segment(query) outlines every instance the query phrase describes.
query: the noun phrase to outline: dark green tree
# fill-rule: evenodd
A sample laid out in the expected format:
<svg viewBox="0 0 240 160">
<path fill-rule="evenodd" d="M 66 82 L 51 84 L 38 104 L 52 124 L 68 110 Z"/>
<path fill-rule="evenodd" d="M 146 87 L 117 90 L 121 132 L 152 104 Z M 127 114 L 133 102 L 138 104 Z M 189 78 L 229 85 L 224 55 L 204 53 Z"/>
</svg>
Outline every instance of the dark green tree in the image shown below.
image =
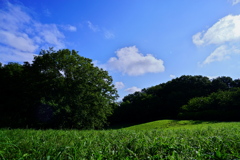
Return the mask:
<svg viewBox="0 0 240 160">
<path fill-rule="evenodd" d="M 218 77 L 212 80 L 212 92 L 216 92 L 220 90 L 227 90 L 233 87 L 234 87 L 234 82 L 231 77 L 223 76 L 219 77 Z"/>
<path fill-rule="evenodd" d="M 182 106 L 182 112 L 178 115 L 182 118 L 187 119 L 191 119 L 212 120 L 240 120 L 239 116 L 240 110 L 240 104 L 239 100 L 240 96 L 240 88 L 235 88 L 231 90 L 214 92 L 207 96 L 203 97 L 196 97 L 190 100 L 189 100 L 187 104 Z"/>
<path fill-rule="evenodd" d="M 79 56 L 77 52 L 73 50 L 71 51 L 67 49 L 57 51 L 51 50 L 43 50 L 39 56 L 35 57 L 32 66 L 35 72 L 38 73 L 38 79 L 35 88 L 39 88 L 40 98 L 40 106 L 38 109 L 38 117 L 45 121 L 51 120 L 53 124 L 65 128 L 91 128 L 91 129 L 103 127 L 107 121 L 107 117 L 112 114 L 115 100 L 118 97 L 117 92 L 112 82 L 112 78 L 108 74 L 108 72 L 93 65 L 91 59 L 86 58 Z M 48 112 L 49 116 L 46 116 Z"/>
<path fill-rule="evenodd" d="M 159 97 L 161 97 L 163 102 L 162 107 L 165 110 L 167 117 L 172 118 L 176 118 L 177 115 L 182 105 L 186 104 L 191 98 L 202 96 L 206 96 L 212 92 L 210 92 L 211 82 L 208 77 L 200 76 L 201 75 L 196 76 L 184 75 L 182 76 L 174 79 L 170 81 L 163 85 L 163 89 L 159 91 Z"/>
<path fill-rule="evenodd" d="M 24 78 L 23 74 L 24 70 L 23 66 L 17 63 L 9 63 L 0 68 L 0 122 L 1 126 L 5 127 L 10 126 L 15 126 L 15 127 L 24 125 L 26 119 L 25 118 L 21 118 L 23 114 L 25 108 L 24 107 Z"/>
<path fill-rule="evenodd" d="M 232 81 L 231 86 L 234 87 L 240 87 L 240 79 L 235 79 L 237 80 Z"/>
</svg>

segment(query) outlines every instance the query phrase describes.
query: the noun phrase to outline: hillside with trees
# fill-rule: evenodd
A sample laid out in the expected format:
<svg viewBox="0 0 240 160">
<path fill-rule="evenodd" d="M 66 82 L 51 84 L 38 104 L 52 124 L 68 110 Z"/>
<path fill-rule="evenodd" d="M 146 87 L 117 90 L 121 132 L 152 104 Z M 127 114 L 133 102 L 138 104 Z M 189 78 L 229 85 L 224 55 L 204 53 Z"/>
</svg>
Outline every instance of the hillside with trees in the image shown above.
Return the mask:
<svg viewBox="0 0 240 160">
<path fill-rule="evenodd" d="M 116 109 L 114 114 L 111 118 L 112 124 L 136 123 L 136 124 L 163 119 L 186 119 L 209 120 L 240 120 L 239 116 L 240 110 L 240 101 L 239 103 L 240 95 L 240 79 L 233 80 L 231 77 L 222 76 L 211 80 L 207 77 L 201 76 L 194 76 L 184 75 L 182 76 L 171 80 L 166 83 L 164 83 L 144 89 L 140 92 L 136 92 L 125 96 L 117 109 Z"/>
</svg>

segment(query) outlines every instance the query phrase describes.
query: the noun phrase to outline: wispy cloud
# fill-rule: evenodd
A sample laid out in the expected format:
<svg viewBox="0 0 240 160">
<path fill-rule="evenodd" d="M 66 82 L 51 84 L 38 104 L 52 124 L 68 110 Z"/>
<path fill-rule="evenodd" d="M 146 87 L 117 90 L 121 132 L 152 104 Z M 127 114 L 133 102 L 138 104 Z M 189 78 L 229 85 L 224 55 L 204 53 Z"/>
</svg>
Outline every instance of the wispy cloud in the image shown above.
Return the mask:
<svg viewBox="0 0 240 160">
<path fill-rule="evenodd" d="M 33 55 L 35 55 L 31 52 L 23 51 L 9 47 L 7 47 L 1 46 L 0 49 L 0 61 L 1 63 L 5 63 L 5 64 L 11 61 L 12 62 L 21 62 L 26 61 L 31 62 L 33 59 Z"/>
<path fill-rule="evenodd" d="M 24 33 L 20 32 L 12 33 L 7 31 L 1 30 L 0 31 L 0 43 L 4 44 L 5 45 L 16 49 L 22 51 L 30 52 L 34 52 L 38 47 L 38 45 L 36 45 L 32 39 L 30 39 L 28 35 Z"/>
<path fill-rule="evenodd" d="M 113 32 L 107 29 L 99 27 L 99 26 L 94 24 L 90 21 L 87 21 L 88 27 L 88 28 L 94 32 L 99 32 L 103 33 L 104 37 L 104 38 L 108 39 L 112 39 L 116 37 L 115 36 Z"/>
<path fill-rule="evenodd" d="M 170 79 L 171 78 L 173 79 L 177 77 L 174 75 L 170 75 Z"/>
<path fill-rule="evenodd" d="M 55 47 L 56 49 L 60 49 L 65 47 L 65 37 L 63 33 L 59 29 L 58 24 L 44 24 L 34 19 L 28 11 L 24 6 L 12 4 L 13 3 L 6 2 L 0 11 L 0 49 L 1 53 L 0 57 L 0 61 L 5 63 L 11 61 L 16 61 L 20 62 L 25 61 L 29 61 L 33 60 L 33 56 L 37 50 L 42 49 L 46 49 L 49 47 Z M 70 25 L 66 25 L 64 30 L 76 31 L 75 27 Z"/>
<path fill-rule="evenodd" d="M 56 24 L 46 24 L 36 23 L 34 24 L 35 30 L 38 36 L 36 37 L 41 39 L 43 43 L 47 43 L 49 45 L 53 45 L 57 48 L 64 48 L 65 46 L 63 40 L 65 37 L 63 33 L 59 31 L 59 30 Z"/>
<path fill-rule="evenodd" d="M 240 3 L 240 0 L 232 0 L 232 5 L 236 5 L 236 4 Z"/>
<path fill-rule="evenodd" d="M 125 86 L 123 82 L 115 82 L 115 88 L 119 89 L 123 89 Z"/>
<path fill-rule="evenodd" d="M 43 14 L 47 17 L 51 17 L 52 14 L 49 9 L 45 8 L 43 11 Z"/>
<path fill-rule="evenodd" d="M 113 32 L 106 30 L 105 29 L 104 34 L 105 38 L 108 39 L 113 39 L 115 36 Z"/>
<path fill-rule="evenodd" d="M 142 90 L 139 88 L 134 86 L 132 87 L 125 90 L 125 91 L 129 93 L 130 94 L 137 92 L 140 92 Z"/>
<path fill-rule="evenodd" d="M 231 50 L 228 50 L 226 45 L 223 45 L 221 46 L 216 49 L 204 60 L 203 64 L 208 64 L 215 61 L 222 61 L 230 58 L 230 56 L 229 56 L 231 52 L 229 51 Z"/>
<path fill-rule="evenodd" d="M 146 73 L 153 73 L 162 72 L 166 69 L 165 68 L 161 59 L 156 59 L 153 55 L 149 54 L 148 53 L 145 57 L 142 53 L 139 52 L 138 48 L 135 47 L 137 46 L 130 46 L 132 47 L 128 47 L 122 48 L 116 51 L 117 57 L 114 57 L 110 58 L 107 64 L 107 67 L 114 70 L 117 70 L 124 73 L 125 75 L 125 73 L 131 76 L 135 76 L 142 75 Z"/>
<path fill-rule="evenodd" d="M 215 61 L 222 61 L 230 58 L 231 54 L 238 53 L 239 49 L 240 35 L 240 15 L 229 15 L 222 18 L 206 31 L 199 32 L 195 34 L 192 38 L 195 45 L 199 46 L 216 45 L 217 47 L 204 61 L 202 64 L 207 64 L 211 63 Z"/>
<path fill-rule="evenodd" d="M 100 31 L 99 27 L 97 25 L 93 25 L 92 22 L 88 21 L 87 20 L 88 26 L 92 31 L 96 32 Z"/>
<path fill-rule="evenodd" d="M 70 25 L 61 25 L 61 26 L 64 30 L 73 32 L 77 31 L 77 27 Z"/>
</svg>

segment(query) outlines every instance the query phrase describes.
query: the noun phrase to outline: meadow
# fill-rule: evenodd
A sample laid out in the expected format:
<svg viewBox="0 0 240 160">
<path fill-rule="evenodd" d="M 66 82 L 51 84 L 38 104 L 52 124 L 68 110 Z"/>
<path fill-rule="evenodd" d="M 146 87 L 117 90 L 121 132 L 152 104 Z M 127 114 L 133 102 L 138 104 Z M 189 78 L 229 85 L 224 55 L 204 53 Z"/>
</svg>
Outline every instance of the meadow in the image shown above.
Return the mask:
<svg viewBox="0 0 240 160">
<path fill-rule="evenodd" d="M 128 160 L 132 159 L 136 160 L 155 159 L 190 160 L 215 159 L 228 159 L 235 160 L 240 159 L 240 122 L 213 122 L 191 121 L 162 120 L 133 126 L 120 129 L 104 130 L 46 130 L 16 129 L 0 129 L 0 159 L 4 160 L 13 159 L 29 160 L 34 159 L 48 160 L 55 159 L 79 159 L 84 160 L 95 159 L 99 160 L 104 159 L 123 159 Z"/>
</svg>

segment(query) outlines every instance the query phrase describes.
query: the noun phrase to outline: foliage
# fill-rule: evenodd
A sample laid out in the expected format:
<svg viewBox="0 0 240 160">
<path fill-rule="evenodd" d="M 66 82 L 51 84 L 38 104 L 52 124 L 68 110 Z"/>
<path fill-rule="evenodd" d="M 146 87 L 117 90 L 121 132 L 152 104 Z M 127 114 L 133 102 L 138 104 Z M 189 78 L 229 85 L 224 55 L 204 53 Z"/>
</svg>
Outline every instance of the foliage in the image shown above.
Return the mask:
<svg viewBox="0 0 240 160">
<path fill-rule="evenodd" d="M 139 131 L 138 130 L 128 129 L 100 131 L 55 130 L 6 130 L 0 130 L 0 156 L 2 160 L 9 159 L 84 159 L 137 159 L 141 160 L 148 159 L 177 159 L 181 160 L 200 159 L 240 159 L 240 136 L 239 123 L 232 122 L 230 123 L 222 123 L 206 124 L 199 127 L 196 124 L 196 127 L 169 129 L 143 129 Z"/>
<path fill-rule="evenodd" d="M 8 116 L 1 119 L 1 124 L 3 124 L 7 127 L 21 127 L 26 126 L 30 127 L 53 128 L 101 128 L 106 124 L 108 116 L 112 114 L 117 96 L 117 92 L 112 83 L 112 79 L 107 72 L 93 65 L 91 59 L 86 58 L 79 56 L 75 50 L 69 51 L 71 50 L 66 49 L 55 51 L 51 48 L 48 50 L 42 50 L 39 56 L 34 57 L 34 60 L 32 64 L 27 63 L 27 62 L 22 65 L 14 63 L 10 63 L 1 67 L 1 89 L 5 91 L 1 98 L 1 113 Z M 16 124 L 17 122 L 23 120 L 22 125 Z M 11 96 L 6 93 L 16 93 L 16 95 Z M 11 122 L 6 124 L 3 120 Z M 14 115 L 18 113 L 17 117 Z"/>
<path fill-rule="evenodd" d="M 5 124 L 7 124 L 15 127 L 18 126 L 22 126 L 25 122 L 26 124 L 26 119 L 23 117 L 26 116 L 28 110 L 27 106 L 24 108 L 20 108 L 25 105 L 26 100 L 24 90 L 26 85 L 27 86 L 24 75 L 24 68 L 22 65 L 15 63 L 10 63 L 0 68 L 0 98 L 0 124 L 1 126 Z"/>
<path fill-rule="evenodd" d="M 224 91 L 222 90 L 228 90 L 229 88 L 233 88 L 231 87 L 235 84 L 234 83 L 231 77 L 221 76 L 223 77 L 218 77 L 212 80 L 212 91 L 215 92 L 220 90 Z"/>
<path fill-rule="evenodd" d="M 183 113 L 180 114 L 181 118 L 190 118 L 190 117 L 186 115 L 192 115 L 191 118 L 192 119 L 200 118 L 201 116 L 205 116 L 201 118 L 212 120 L 212 119 L 217 120 L 239 120 L 240 106 L 239 98 L 240 96 L 240 88 L 234 88 L 234 89 L 226 91 L 221 91 L 215 92 L 206 97 L 197 97 L 192 99 L 185 105 L 182 108 Z"/>
</svg>

